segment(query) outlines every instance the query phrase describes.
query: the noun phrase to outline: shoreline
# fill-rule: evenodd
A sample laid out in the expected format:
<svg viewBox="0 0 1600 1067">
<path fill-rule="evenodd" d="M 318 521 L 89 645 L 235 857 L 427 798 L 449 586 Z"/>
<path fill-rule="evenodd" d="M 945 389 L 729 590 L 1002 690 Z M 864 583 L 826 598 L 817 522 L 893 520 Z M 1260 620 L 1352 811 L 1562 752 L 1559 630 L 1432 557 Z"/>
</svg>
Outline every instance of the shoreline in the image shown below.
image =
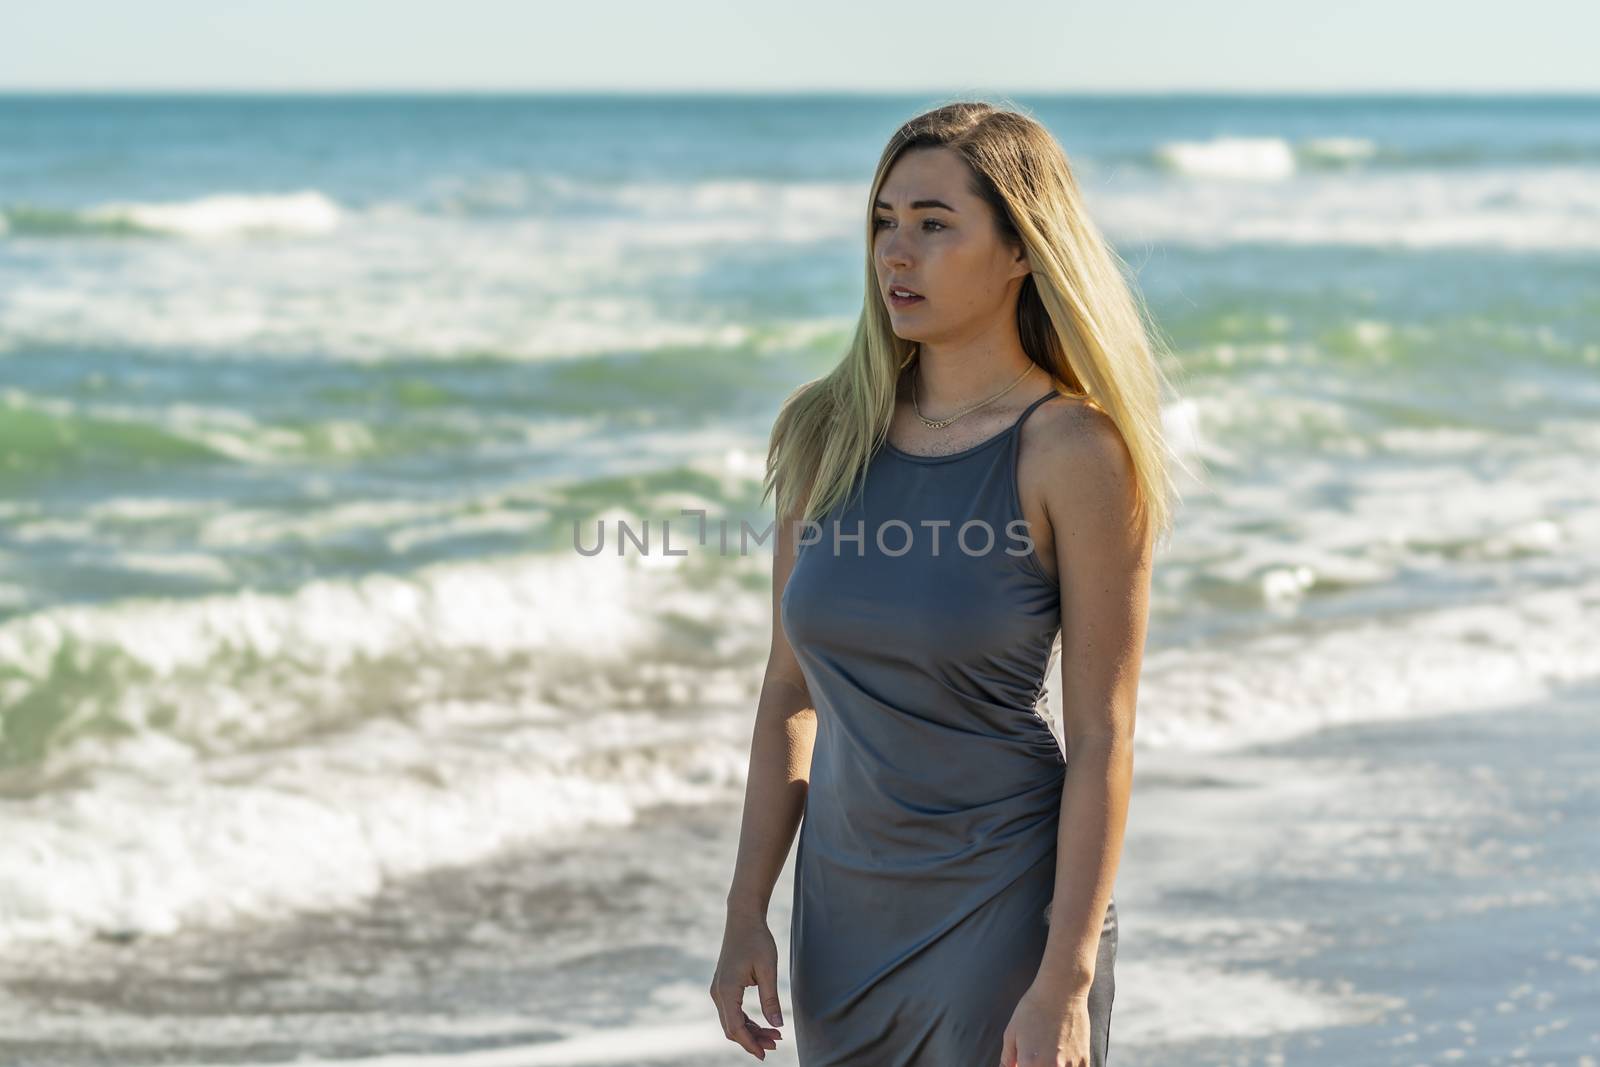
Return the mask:
<svg viewBox="0 0 1600 1067">
<path fill-rule="evenodd" d="M 1129 828 L 1116 888 L 1121 929 L 1111 1047 L 1144 1067 L 1202 1063 L 1323 1065 L 1511 1062 L 1600 1064 L 1600 1021 L 1583 1018 L 1600 980 L 1600 765 L 1592 757 L 1600 700 L 1600 683 L 1525 704 L 1348 725 L 1228 752 L 1161 750 L 1139 753 Z M 0 1043 L 0 1058 L 47 1067 L 99 1064 L 109 1048 L 123 1067 L 270 1064 L 298 1052 L 302 1067 L 525 1067 L 590 1064 L 731 1067 L 752 1059 L 721 1036 L 706 990 L 721 934 L 721 900 L 737 843 L 738 809 L 704 806 L 663 809 L 560 854 L 536 850 L 398 885 L 368 911 L 307 918 L 268 930 L 133 946 L 96 946 L 75 972 L 13 978 L 4 983 L 27 1038 Z M 793 849 L 768 909 L 780 961 L 780 998 L 791 1004 L 786 967 Z M 110 980 L 128 988 L 172 987 L 163 1001 L 109 995 Z M 790 1030 L 766 1063 L 795 1062 Z"/>
</svg>

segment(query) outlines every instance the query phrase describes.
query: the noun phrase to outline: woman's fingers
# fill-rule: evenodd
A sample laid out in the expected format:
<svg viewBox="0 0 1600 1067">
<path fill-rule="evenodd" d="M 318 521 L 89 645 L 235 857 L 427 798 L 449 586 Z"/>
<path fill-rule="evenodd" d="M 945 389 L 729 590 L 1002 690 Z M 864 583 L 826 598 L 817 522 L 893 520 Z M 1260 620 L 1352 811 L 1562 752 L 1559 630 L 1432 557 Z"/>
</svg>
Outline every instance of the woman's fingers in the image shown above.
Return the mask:
<svg viewBox="0 0 1600 1067">
<path fill-rule="evenodd" d="M 749 1030 L 749 1020 L 742 1010 L 743 985 L 716 985 L 711 992 L 717 1008 L 720 1023 L 726 1037 L 759 1058 L 763 1056 L 755 1037 Z"/>
<path fill-rule="evenodd" d="M 776 961 L 771 959 L 764 959 L 757 967 L 758 992 L 762 1010 L 768 1022 L 776 1026 L 783 1024 L 781 1007 L 777 989 Z"/>
<path fill-rule="evenodd" d="M 742 1004 L 745 986 L 723 985 L 715 988 L 712 995 L 717 1007 L 720 1022 L 725 1036 L 759 1059 L 764 1059 L 764 1050 L 776 1048 L 776 1041 L 783 1036 L 778 1030 L 760 1025 L 750 1018 L 743 1009 Z"/>
<path fill-rule="evenodd" d="M 782 1036 L 781 1032 L 773 1028 L 762 1026 L 753 1020 L 746 1014 L 741 1011 L 744 1023 L 749 1031 L 758 1041 L 763 1049 L 775 1049 L 777 1042 Z"/>
</svg>

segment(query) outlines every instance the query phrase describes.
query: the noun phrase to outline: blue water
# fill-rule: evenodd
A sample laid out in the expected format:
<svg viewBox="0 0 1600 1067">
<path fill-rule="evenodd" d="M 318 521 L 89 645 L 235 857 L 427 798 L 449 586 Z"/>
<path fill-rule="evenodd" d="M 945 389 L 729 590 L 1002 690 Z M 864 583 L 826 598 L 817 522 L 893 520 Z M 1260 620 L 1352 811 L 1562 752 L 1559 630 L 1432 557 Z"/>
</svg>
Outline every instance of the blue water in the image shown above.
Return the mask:
<svg viewBox="0 0 1600 1067">
<path fill-rule="evenodd" d="M 696 552 L 680 563 L 577 556 L 573 523 L 671 517 L 683 506 L 759 528 L 762 449 L 779 400 L 838 359 L 860 308 L 867 180 L 888 133 L 934 99 L 842 96 L 182 96 L 0 95 L 0 841 L 0 944 L 70 964 L 87 945 L 278 928 L 399 894 L 419 922 L 414 888 L 441 871 L 466 870 L 476 893 L 510 863 L 534 886 L 599 829 L 649 822 L 671 843 L 679 804 L 715 821 L 738 804 L 770 616 L 767 557 Z M 1148 749 L 1215 749 L 1549 693 L 1600 674 L 1594 643 L 1600 588 L 1600 97 L 1019 97 L 1065 146 L 1094 217 L 1126 261 L 1174 353 L 1170 428 L 1205 478 L 1188 483 L 1174 541 L 1157 564 L 1139 730 Z M 606 918 L 638 889 L 620 869 L 524 937 L 579 953 L 646 952 Z"/>
</svg>

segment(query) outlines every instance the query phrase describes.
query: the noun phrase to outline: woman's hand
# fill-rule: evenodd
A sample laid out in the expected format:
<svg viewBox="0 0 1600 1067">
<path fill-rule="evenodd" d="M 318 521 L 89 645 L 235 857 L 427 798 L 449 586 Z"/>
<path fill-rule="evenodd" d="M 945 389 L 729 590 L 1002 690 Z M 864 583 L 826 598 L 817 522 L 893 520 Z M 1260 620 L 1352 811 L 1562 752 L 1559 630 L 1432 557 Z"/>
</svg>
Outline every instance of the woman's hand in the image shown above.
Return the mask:
<svg viewBox="0 0 1600 1067">
<path fill-rule="evenodd" d="M 1037 983 L 1030 987 L 1020 1000 L 1005 1031 L 1000 1067 L 1088 1067 L 1090 1051 L 1090 1021 L 1086 994 L 1065 995 Z"/>
<path fill-rule="evenodd" d="M 760 1026 L 746 1015 L 743 1008 L 744 989 L 752 985 L 757 986 L 762 1009 L 770 1023 L 781 1026 L 782 1018 L 777 989 L 777 948 L 763 915 L 730 910 L 727 917 L 719 960 L 710 987 L 710 995 L 716 1005 L 724 1035 L 759 1059 L 764 1060 L 766 1049 L 774 1049 L 782 1034 L 778 1029 Z"/>
</svg>

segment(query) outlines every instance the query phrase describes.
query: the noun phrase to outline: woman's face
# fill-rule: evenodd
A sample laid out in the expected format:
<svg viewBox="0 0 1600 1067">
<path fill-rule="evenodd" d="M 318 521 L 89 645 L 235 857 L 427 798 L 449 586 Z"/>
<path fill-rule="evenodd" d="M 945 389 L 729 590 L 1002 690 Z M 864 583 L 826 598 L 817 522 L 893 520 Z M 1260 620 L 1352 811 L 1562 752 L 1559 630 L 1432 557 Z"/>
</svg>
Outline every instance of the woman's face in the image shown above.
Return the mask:
<svg viewBox="0 0 1600 1067">
<path fill-rule="evenodd" d="M 987 333 L 1014 315 L 1015 295 L 1029 267 L 1019 248 L 1003 243 L 990 207 L 967 189 L 971 171 L 957 152 L 940 147 L 908 150 L 893 164 L 880 189 L 873 217 L 873 256 L 879 291 L 897 336 L 920 342 L 961 342 Z M 891 293 L 901 287 L 921 296 L 905 302 Z"/>
</svg>

